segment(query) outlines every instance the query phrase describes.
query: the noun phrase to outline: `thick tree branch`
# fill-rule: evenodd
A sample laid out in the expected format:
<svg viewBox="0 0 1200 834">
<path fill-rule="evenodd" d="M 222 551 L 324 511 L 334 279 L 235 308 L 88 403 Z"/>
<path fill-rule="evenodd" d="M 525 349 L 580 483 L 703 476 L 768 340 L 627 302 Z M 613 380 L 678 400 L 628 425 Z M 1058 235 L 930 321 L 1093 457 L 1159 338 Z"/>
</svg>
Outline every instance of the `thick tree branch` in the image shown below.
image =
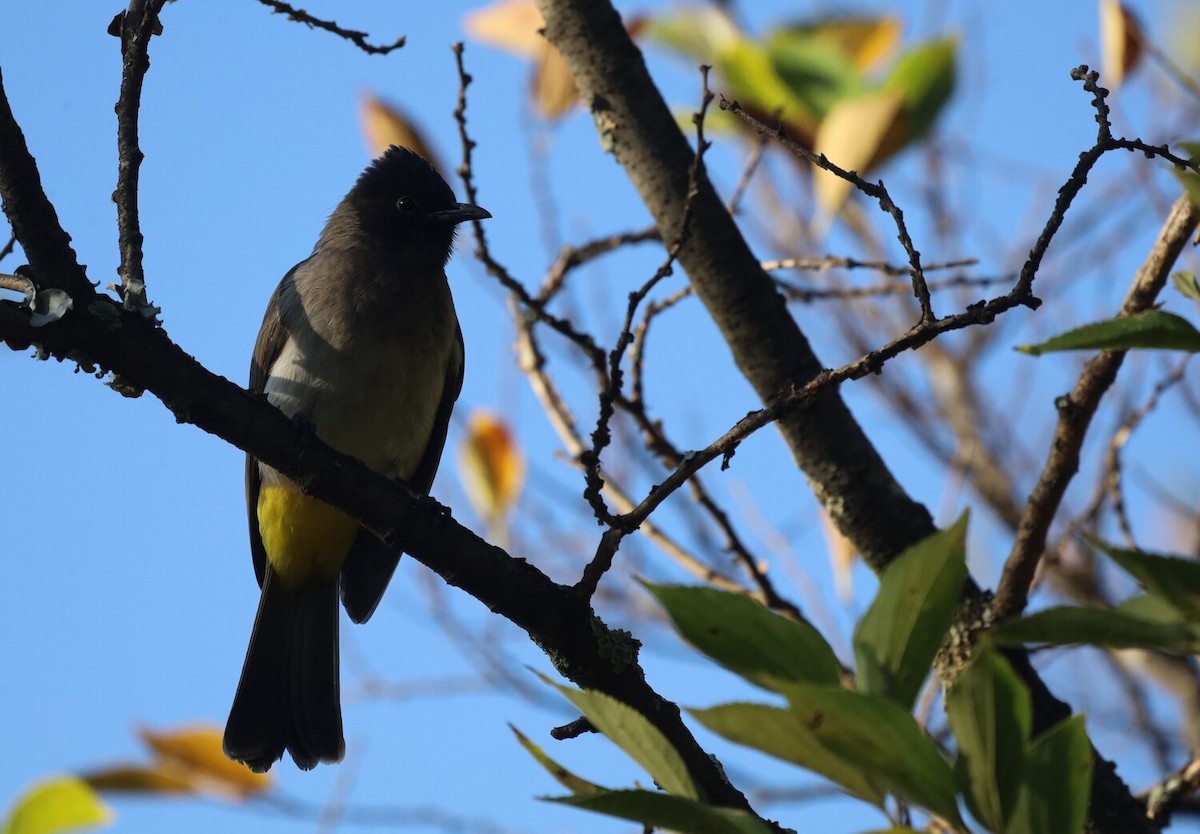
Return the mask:
<svg viewBox="0 0 1200 834">
<path fill-rule="evenodd" d="M 781 399 L 794 398 L 826 373 L 708 180 L 702 176 L 689 200 L 688 176 L 694 156 L 646 68 L 643 59 L 610 3 L 593 0 L 536 0 L 546 22 L 545 35 L 564 56 L 604 142 L 630 178 L 666 241 L 679 238 L 687 204 L 692 235 L 677 257 L 699 297 L 723 335 L 740 370 L 767 406 L 759 415 L 775 411 Z M 822 505 L 876 572 L 908 546 L 934 531 L 928 510 L 905 493 L 836 392 L 826 389 L 819 396 L 785 411 L 778 420 L 780 431 Z M 1110 763 L 1097 755 L 1089 831 L 1127 833 L 1154 830 Z M 1034 695 L 1036 731 L 1045 730 L 1070 710 L 1050 693 L 1022 652 L 1012 659 Z M 1037 307 L 1027 282 L 1019 282 L 1010 296 L 974 306 L 962 315 L 981 319 L 1017 305 Z M 928 326 L 940 322 L 929 316 L 898 342 L 910 339 L 912 348 L 934 337 Z M 977 596 L 978 587 L 968 578 L 966 596 Z M 914 283 L 921 277 L 915 261 Z"/>
<path fill-rule="evenodd" d="M 71 238 L 61 227 L 54 207 L 45 196 L 36 164 L 26 145 L 23 133 L 15 120 L 3 88 L 3 75 L 0 71 L 0 203 L 36 277 L 36 283 L 40 289 L 58 288 L 72 294 L 90 294 L 94 291 L 70 244 Z"/>
<path fill-rule="evenodd" d="M 677 256 L 702 302 L 720 329 L 739 368 L 765 404 L 788 392 L 799 388 L 822 372 L 820 363 L 706 176 L 699 176 L 693 200 L 687 199 L 693 152 L 648 73 L 642 57 L 610 3 L 591 0 L 537 0 L 546 22 L 546 36 L 563 54 L 604 139 L 633 182 L 665 240 L 680 240 L 685 207 L 691 203 L 691 234 Z M 927 509 L 907 496 L 836 392 L 830 391 L 805 408 L 792 411 L 779 422 L 780 431 L 823 506 L 876 570 L 907 547 L 935 531 Z"/>
<path fill-rule="evenodd" d="M 678 750 L 702 794 L 714 804 L 750 810 L 744 796 L 728 782 L 717 762 L 701 748 L 682 721 L 678 707 L 660 697 L 647 683 L 637 662 L 637 643 L 629 635 L 611 631 L 595 616 L 588 599 L 554 582 L 536 568 L 492 546 L 450 518 L 449 511 L 432 499 L 415 496 L 400 482 L 390 480 L 320 442 L 310 428 L 291 421 L 264 399 L 205 369 L 151 322 L 90 288 L 40 183 L 35 164 L 12 117 L 0 79 L 0 187 L 4 209 L 43 287 L 71 287 L 75 307 L 60 319 L 40 327 L 32 326 L 29 311 L 13 302 L 0 301 L 0 340 L 17 350 L 36 344 L 44 355 L 88 363 L 120 375 L 155 394 L 180 421 L 191 423 L 243 449 L 294 480 L 302 490 L 350 514 L 390 544 L 398 547 L 521 628 L 548 654 L 558 671 L 581 687 L 600 690 L 642 712 Z"/>
<path fill-rule="evenodd" d="M 587 599 L 554 582 L 533 566 L 494 547 L 449 517 L 449 511 L 431 499 L 414 496 L 401 482 L 389 480 L 320 442 L 310 430 L 291 421 L 263 399 L 206 370 L 157 328 L 105 296 L 97 295 L 55 323 L 38 328 L 29 325 L 29 312 L 10 302 L 0 302 L 0 339 L 17 348 L 34 343 L 54 358 L 82 358 L 135 382 L 156 395 L 183 422 L 191 423 L 236 445 L 293 479 L 305 492 L 343 510 L 381 536 L 520 627 L 549 655 L 559 672 L 580 686 L 602 691 L 634 707 L 648 717 L 683 755 L 692 775 L 710 802 L 747 809 L 745 798 L 727 782 L 717 765 L 693 738 L 681 720 L 678 708 L 657 695 L 648 685 L 636 660 L 636 642 L 609 630 L 595 615 Z"/>
</svg>

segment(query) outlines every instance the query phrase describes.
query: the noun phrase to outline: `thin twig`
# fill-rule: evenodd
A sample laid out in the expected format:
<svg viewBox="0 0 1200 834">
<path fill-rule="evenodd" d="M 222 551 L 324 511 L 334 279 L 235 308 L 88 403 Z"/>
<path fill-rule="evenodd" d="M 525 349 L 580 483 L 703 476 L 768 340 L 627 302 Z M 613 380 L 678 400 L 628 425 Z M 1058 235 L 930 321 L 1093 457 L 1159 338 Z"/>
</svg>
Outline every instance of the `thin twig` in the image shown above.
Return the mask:
<svg viewBox="0 0 1200 834">
<path fill-rule="evenodd" d="M 807 303 L 815 301 L 834 300 L 840 301 L 896 295 L 910 291 L 911 286 L 902 282 L 891 282 L 865 287 L 844 287 L 820 289 L 800 287 L 776 278 L 777 284 L 787 298 Z M 931 292 L 960 287 L 987 287 L 999 284 L 1010 284 L 1015 276 L 983 277 L 957 276 L 945 279 L 928 281 L 927 286 Z"/>
<path fill-rule="evenodd" d="M 320 19 L 278 0 L 257 0 L 262 4 L 270 8 L 273 13 L 286 14 L 289 20 L 302 23 L 311 28 L 315 28 L 330 32 L 349 41 L 368 54 L 385 55 L 405 45 L 406 38 L 402 35 L 389 45 L 374 45 L 367 42 L 368 33 L 344 28 L 333 21 Z"/>
<path fill-rule="evenodd" d="M 1141 796 L 1147 807 L 1147 815 L 1156 823 L 1165 828 L 1171 821 L 1172 816 L 1176 811 L 1183 810 L 1185 804 L 1200 788 L 1200 758 L 1193 758 L 1184 767 L 1172 774 L 1162 782 L 1154 786 Z"/>
<path fill-rule="evenodd" d="M 702 93 L 700 109 L 693 117 L 697 135 L 697 149 L 693 158 L 678 236 L 669 248 L 664 262 L 646 282 L 629 296 L 625 318 L 615 346 L 609 354 L 607 387 L 600 392 L 597 425 L 592 434 L 592 447 L 585 452 L 582 462 L 586 468 L 584 496 L 599 521 L 609 527 L 601 539 L 596 554 L 586 567 L 575 589 L 588 597 L 593 595 L 603 574 L 608 570 L 623 538 L 637 528 L 624 525 L 621 517 L 612 517 L 602 499 L 601 453 L 611 440 L 609 422 L 614 412 L 614 400 L 622 390 L 624 372 L 621 367 L 625 352 L 633 341 L 634 321 L 639 305 L 660 281 L 672 274 L 676 258 L 689 239 L 694 196 L 698 193 L 698 183 L 704 172 L 704 156 L 711 144 L 704 137 L 704 120 L 709 106 L 715 97 L 708 84 L 710 66 L 701 65 Z"/>
<path fill-rule="evenodd" d="M 809 271 L 824 272 L 834 269 L 863 269 L 875 271 L 890 275 L 911 275 L 911 267 L 894 265 L 883 261 L 865 261 L 852 258 L 829 255 L 821 258 L 789 258 L 765 261 L 761 265 L 764 270 L 793 269 Z M 975 266 L 979 263 L 978 259 L 968 258 L 928 264 L 922 268 L 927 272 Z"/>
<path fill-rule="evenodd" d="M 741 108 L 738 102 L 722 97 L 718 107 L 731 112 L 755 129 L 761 135 L 771 135 L 794 154 L 816 166 L 852 183 L 856 188 L 876 200 L 882 210 L 892 216 L 897 229 L 897 236 L 909 259 L 912 288 L 921 310 L 921 324 L 935 319 L 921 261 L 905 222 L 903 212 L 893 201 L 882 180 L 875 183 L 868 182 L 855 172 L 847 171 L 828 160 L 823 154 L 818 155 L 788 137 L 780 122 L 778 127 L 771 129 Z"/>
<path fill-rule="evenodd" d="M 532 321 L 513 312 L 517 331 L 517 362 L 564 447 L 571 463 L 581 469 L 580 459 L 586 447 L 568 407 L 545 369 L 545 358 L 533 333 Z M 641 533 L 681 567 L 702 581 L 724 590 L 754 596 L 766 605 L 766 598 L 750 592 L 738 582 L 708 565 L 661 530 L 650 520 L 640 527 Z M 605 496 L 622 512 L 630 512 L 637 504 L 615 483 L 610 479 L 605 482 Z"/>
<path fill-rule="evenodd" d="M 1127 515 L 1122 484 L 1122 470 L 1121 453 L 1138 426 L 1157 406 L 1163 394 L 1183 379 L 1190 356 L 1185 356 L 1168 376 L 1158 382 L 1144 404 L 1132 413 L 1118 428 L 1111 439 L 1105 457 L 1105 468 L 1107 472 L 1104 482 L 1114 514 L 1127 546 L 1133 549 L 1137 547 L 1130 520 Z"/>
<path fill-rule="evenodd" d="M 15 251 L 16 237 L 13 233 L 4 247 L 0 248 L 0 261 L 2 261 Z"/>
<path fill-rule="evenodd" d="M 573 269 L 586 263 L 602 255 L 631 244 L 662 240 L 656 226 L 638 231 L 621 233 L 595 240 L 578 246 L 565 246 L 548 272 L 536 297 L 537 302 L 543 305 L 549 302 L 560 290 L 567 274 Z"/>
<path fill-rule="evenodd" d="M 159 15 L 166 0 L 131 0 L 128 10 L 114 19 L 109 31 L 120 37 L 123 61 L 119 98 L 115 108 L 118 124 L 118 183 L 112 199 L 116 203 L 121 262 L 118 270 L 119 280 L 116 289 L 126 308 L 140 312 L 153 319 L 159 310 L 148 303 L 143 264 L 143 243 L 138 210 L 138 183 L 140 166 L 145 156 L 138 145 L 138 123 L 143 84 L 150 65 L 148 50 L 151 37 L 162 30 Z"/>
<path fill-rule="evenodd" d="M 586 734 L 597 733 L 601 732 L 585 717 L 581 717 L 571 722 L 554 728 L 550 731 L 550 736 L 556 740 L 567 740 L 576 738 Z"/>
<path fill-rule="evenodd" d="M 605 353 L 590 335 L 580 331 L 567 319 L 554 315 L 513 276 L 510 271 L 492 256 L 483 225 L 479 220 L 472 220 L 471 224 L 476 243 L 475 254 L 487 271 L 527 309 L 541 321 L 547 324 L 581 349 L 602 375 L 605 363 Z M 467 89 L 474 79 L 466 72 L 463 60 L 464 44 L 458 41 L 452 45 L 460 81 L 454 116 L 458 129 L 464 159 L 456 171 L 462 180 L 469 203 L 478 203 L 477 190 L 474 183 L 472 164 L 472 152 L 477 143 L 470 136 L 467 129 Z"/>
<path fill-rule="evenodd" d="M 1071 392 L 1056 401 L 1059 417 L 1050 452 L 1038 482 L 1028 500 L 998 587 L 994 607 L 997 619 L 1011 617 L 1024 610 L 1039 561 L 1045 549 L 1048 532 L 1070 481 L 1078 469 L 1081 447 L 1100 400 L 1113 382 L 1125 356 L 1125 351 L 1103 351 L 1087 363 Z M 1126 317 L 1149 308 L 1166 282 L 1170 269 L 1200 221 L 1200 211 L 1185 194 L 1177 200 L 1145 262 L 1139 269 L 1119 313 L 1119 317 Z"/>
<path fill-rule="evenodd" d="M 752 150 L 744 166 L 740 177 L 726 205 L 727 209 L 731 215 L 737 216 L 741 202 L 764 156 L 769 137 L 762 134 Z"/>
<path fill-rule="evenodd" d="M 36 286 L 32 280 L 25 276 L 17 274 L 6 274 L 0 273 L 0 290 L 9 290 L 28 294 L 36 291 Z"/>
<path fill-rule="evenodd" d="M 671 308 L 684 299 L 692 296 L 693 291 L 690 285 L 686 285 L 663 299 L 648 304 L 644 311 L 642 319 L 635 331 L 633 344 L 630 349 L 630 364 L 631 392 L 628 399 L 630 404 L 638 409 L 644 409 L 644 375 L 645 345 L 648 338 L 651 323 L 657 316 Z"/>
</svg>

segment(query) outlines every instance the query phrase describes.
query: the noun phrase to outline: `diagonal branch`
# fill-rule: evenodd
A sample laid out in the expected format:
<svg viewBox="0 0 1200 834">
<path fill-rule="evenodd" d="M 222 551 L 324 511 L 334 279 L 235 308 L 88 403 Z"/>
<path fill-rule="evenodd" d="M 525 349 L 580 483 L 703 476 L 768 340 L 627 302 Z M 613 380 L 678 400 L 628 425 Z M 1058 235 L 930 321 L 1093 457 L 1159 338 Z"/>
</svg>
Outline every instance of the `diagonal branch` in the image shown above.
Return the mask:
<svg viewBox="0 0 1200 834">
<path fill-rule="evenodd" d="M 70 245 L 71 238 L 61 227 L 55 209 L 45 195 L 36 163 L 29 151 L 22 132 L 14 117 L 3 89 L 3 76 L 0 72 L 0 203 L 10 222 L 15 240 L 20 242 L 40 289 L 60 288 L 72 295 L 90 295 L 94 290 Z"/>
<path fill-rule="evenodd" d="M 1114 381 L 1125 356 L 1125 351 L 1103 351 L 1087 363 L 1071 392 L 1056 402 L 1059 418 L 1047 462 L 1028 501 L 998 587 L 994 609 L 999 619 L 1013 616 L 1024 610 L 1038 564 L 1045 549 L 1048 532 L 1068 485 L 1079 467 L 1080 450 L 1101 398 Z M 1200 222 L 1200 211 L 1185 194 L 1175 202 L 1147 258 L 1137 273 L 1119 312 L 1121 318 L 1149 309 L 1165 284 L 1172 266 Z"/>
<path fill-rule="evenodd" d="M 546 22 L 546 36 L 562 52 L 605 141 L 632 181 L 665 240 L 678 240 L 688 204 L 692 231 L 678 258 L 703 304 L 722 333 L 739 368 L 764 403 L 772 403 L 783 393 L 799 388 L 822 372 L 822 365 L 706 176 L 698 177 L 695 197 L 687 199 L 694 153 L 650 77 L 642 57 L 611 4 L 592 0 L 537 0 Z M 829 390 L 806 408 L 793 410 L 778 423 L 782 435 L 822 504 L 871 565 L 879 570 L 908 546 L 935 531 L 929 511 L 905 493 L 836 392 Z"/>
<path fill-rule="evenodd" d="M 73 361 L 81 357 L 154 393 L 180 422 L 188 422 L 241 448 L 293 480 L 303 491 L 348 513 L 390 544 L 401 549 L 521 628 L 546 652 L 559 672 L 579 686 L 601 691 L 635 708 L 657 727 L 680 754 L 698 789 L 712 803 L 751 811 L 745 797 L 728 781 L 719 764 L 701 747 L 684 724 L 677 706 L 658 695 L 649 685 L 637 660 L 638 643 L 629 635 L 612 631 L 596 616 L 587 598 L 557 583 L 523 559 L 515 559 L 454 521 L 446 508 L 430 498 L 415 496 L 402 482 L 390 480 L 319 441 L 309 426 L 291 421 L 264 399 L 205 369 L 148 320 L 92 290 L 40 185 L 35 163 L 12 116 L 0 78 L 0 192 L 9 219 L 44 286 L 71 287 L 76 304 L 70 312 L 53 322 L 35 328 L 28 308 L 0 300 L 0 340 L 17 350 L 37 342 L 43 355 Z"/>
</svg>

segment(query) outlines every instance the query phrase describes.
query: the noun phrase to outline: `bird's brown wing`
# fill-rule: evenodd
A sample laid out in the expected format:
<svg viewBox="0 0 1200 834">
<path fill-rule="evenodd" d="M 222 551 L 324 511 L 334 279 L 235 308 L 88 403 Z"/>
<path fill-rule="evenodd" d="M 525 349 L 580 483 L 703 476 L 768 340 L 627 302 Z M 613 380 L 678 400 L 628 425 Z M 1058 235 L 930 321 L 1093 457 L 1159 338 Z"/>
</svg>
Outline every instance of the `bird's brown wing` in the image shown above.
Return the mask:
<svg viewBox="0 0 1200 834">
<path fill-rule="evenodd" d="M 381 598 L 400 559 L 401 552 L 386 545 L 368 530 L 361 528 L 342 569 L 342 595 L 344 607 L 352 621 L 360 624 L 370 618 Z M 422 494 L 428 494 L 437 471 L 446 439 L 451 412 L 461 390 L 465 367 L 465 354 L 461 328 L 456 325 L 456 341 L 455 350 L 448 363 L 442 396 L 422 459 L 407 482 L 412 489 Z"/>
<path fill-rule="evenodd" d="M 281 320 L 281 295 L 288 287 L 292 287 L 296 271 L 303 264 L 299 264 L 287 273 L 272 295 L 266 310 L 253 352 L 249 378 L 249 390 L 256 393 L 263 392 L 271 369 L 287 341 L 289 335 Z M 247 455 L 245 466 L 246 497 L 249 534 L 254 569 L 259 586 L 263 584 L 267 562 L 266 552 L 260 534 L 257 515 L 257 507 L 261 478 L 258 460 L 251 455 Z"/>
</svg>

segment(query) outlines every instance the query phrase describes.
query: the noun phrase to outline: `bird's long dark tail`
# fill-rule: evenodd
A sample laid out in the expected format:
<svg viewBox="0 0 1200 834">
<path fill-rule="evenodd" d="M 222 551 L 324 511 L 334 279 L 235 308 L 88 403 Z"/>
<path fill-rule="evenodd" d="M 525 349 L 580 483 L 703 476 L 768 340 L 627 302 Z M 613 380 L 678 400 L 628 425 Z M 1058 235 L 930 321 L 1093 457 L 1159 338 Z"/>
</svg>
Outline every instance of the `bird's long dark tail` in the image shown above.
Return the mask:
<svg viewBox="0 0 1200 834">
<path fill-rule="evenodd" d="M 288 750 L 299 768 L 309 771 L 319 762 L 338 762 L 344 755 L 339 686 L 338 621 L 338 581 L 290 590 L 268 565 L 263 582 L 259 608 L 241 676 L 225 730 L 224 751 L 232 759 L 243 762 L 256 772 L 265 772 Z"/>
</svg>

